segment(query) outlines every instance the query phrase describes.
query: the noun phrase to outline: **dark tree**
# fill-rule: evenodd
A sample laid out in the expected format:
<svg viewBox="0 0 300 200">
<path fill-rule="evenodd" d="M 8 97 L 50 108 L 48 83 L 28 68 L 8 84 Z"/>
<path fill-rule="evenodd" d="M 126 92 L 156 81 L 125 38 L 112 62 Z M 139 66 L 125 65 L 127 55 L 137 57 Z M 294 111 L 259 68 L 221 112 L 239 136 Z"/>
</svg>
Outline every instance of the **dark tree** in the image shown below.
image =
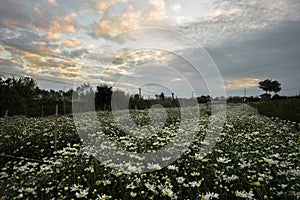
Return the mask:
<svg viewBox="0 0 300 200">
<path fill-rule="evenodd" d="M 259 86 L 257 86 L 268 94 L 271 92 L 274 92 L 276 95 L 281 89 L 281 84 L 277 81 L 276 80 L 272 81 L 272 79 L 267 79 L 263 81 L 261 81 L 259 82 Z"/>
<path fill-rule="evenodd" d="M 96 109 L 99 110 L 110 110 L 111 103 L 112 91 L 112 87 L 108 87 L 110 86 L 103 84 L 99 86 L 97 86 L 97 90 L 95 95 L 95 99 Z"/>
<path fill-rule="evenodd" d="M 276 94 L 281 91 L 281 85 L 278 81 L 274 80 L 273 82 L 272 80 L 271 87 L 272 91 Z"/>
<path fill-rule="evenodd" d="M 161 92 L 161 94 L 159 96 L 160 99 L 164 100 L 165 98 L 165 96 L 163 92 Z"/>
<path fill-rule="evenodd" d="M 197 97 L 198 104 L 199 103 L 208 103 L 210 100 L 210 96 L 209 95 L 205 96 L 203 95 L 199 97 Z"/>
<path fill-rule="evenodd" d="M 271 83 L 272 85 L 272 81 L 271 79 L 267 79 L 263 81 L 261 81 L 260 80 L 259 85 L 258 87 L 267 93 L 271 92 L 272 91 L 271 87 L 272 89 Z"/>
<path fill-rule="evenodd" d="M 26 115 L 35 112 L 36 105 L 34 101 L 35 94 L 36 90 L 36 83 L 34 79 L 27 77 L 21 77 L 17 79 L 13 77 L 14 78 L 6 78 L 2 76 L 1 75 L 0 82 L 0 93 L 1 111 L 3 114 L 3 111 L 7 109 L 12 114 L 24 114 Z"/>
</svg>

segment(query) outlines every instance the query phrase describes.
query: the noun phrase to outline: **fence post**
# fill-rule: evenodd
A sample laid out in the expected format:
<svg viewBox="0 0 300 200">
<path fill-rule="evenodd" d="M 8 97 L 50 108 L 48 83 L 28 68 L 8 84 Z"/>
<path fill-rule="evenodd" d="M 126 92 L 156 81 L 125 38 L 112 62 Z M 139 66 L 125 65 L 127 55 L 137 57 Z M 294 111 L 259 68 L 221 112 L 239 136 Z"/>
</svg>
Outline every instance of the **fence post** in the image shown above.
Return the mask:
<svg viewBox="0 0 300 200">
<path fill-rule="evenodd" d="M 58 127 L 58 104 L 56 104 L 55 120 L 55 124 L 54 137 L 54 149 L 56 152 L 57 148 L 57 141 Z"/>
<path fill-rule="evenodd" d="M 42 117 L 44 117 L 44 111 L 43 104 L 41 108 L 42 110 Z"/>
<path fill-rule="evenodd" d="M 5 113 L 4 119 L 2 127 L 2 133 L 1 131 L 2 135 L 3 136 L 4 136 L 6 125 L 8 114 L 8 110 L 6 110 Z"/>
<path fill-rule="evenodd" d="M 63 102 L 64 116 L 66 113 L 66 103 L 64 99 Z"/>
</svg>

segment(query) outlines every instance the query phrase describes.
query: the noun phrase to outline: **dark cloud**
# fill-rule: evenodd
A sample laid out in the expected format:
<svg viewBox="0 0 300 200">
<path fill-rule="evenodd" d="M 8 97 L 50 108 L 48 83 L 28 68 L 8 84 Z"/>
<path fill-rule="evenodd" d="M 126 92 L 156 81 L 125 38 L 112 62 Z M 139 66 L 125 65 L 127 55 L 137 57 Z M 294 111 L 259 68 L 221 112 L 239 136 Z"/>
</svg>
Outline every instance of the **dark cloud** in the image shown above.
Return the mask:
<svg viewBox="0 0 300 200">
<path fill-rule="evenodd" d="M 208 53 L 210 54 L 222 73 L 224 79 L 231 79 L 245 77 L 268 78 L 278 79 L 284 83 L 283 88 L 300 87 L 300 80 L 299 76 L 300 72 L 300 22 L 292 21 L 286 21 L 273 28 L 243 37 L 238 40 L 232 40 L 228 41 L 218 48 L 207 48 Z"/>
<path fill-rule="evenodd" d="M 40 43 L 42 42 L 41 38 L 38 34 L 27 31 L 17 31 L 19 32 L 15 32 L 14 34 L 7 38 L 0 38 L 0 41 L 2 45 L 17 49 L 22 51 L 26 51 L 34 53 L 38 53 L 39 47 L 38 49 L 38 45 L 36 45 L 36 43 Z M 1 33 L 5 31 L 1 31 L 0 29 Z"/>
<path fill-rule="evenodd" d="M 88 55 L 89 53 L 90 52 L 86 49 L 81 49 L 79 50 L 75 50 L 70 52 L 69 56 L 72 58 L 82 58 Z"/>
</svg>

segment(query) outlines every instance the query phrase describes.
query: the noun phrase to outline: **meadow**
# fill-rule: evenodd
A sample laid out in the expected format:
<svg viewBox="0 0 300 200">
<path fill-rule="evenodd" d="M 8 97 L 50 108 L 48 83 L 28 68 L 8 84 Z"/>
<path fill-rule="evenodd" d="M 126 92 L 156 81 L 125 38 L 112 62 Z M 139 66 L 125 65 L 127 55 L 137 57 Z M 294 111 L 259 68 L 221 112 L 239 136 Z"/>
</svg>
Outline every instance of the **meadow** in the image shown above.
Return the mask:
<svg viewBox="0 0 300 200">
<path fill-rule="evenodd" d="M 254 108 L 242 106 L 227 106 L 226 119 L 216 144 L 203 159 L 200 155 L 201 142 L 206 135 L 206 129 L 209 123 L 210 113 L 208 107 L 202 107 L 200 112 L 199 121 L 196 131 L 196 136 L 183 155 L 166 167 L 154 166 L 157 170 L 146 173 L 139 173 L 138 169 L 133 167 L 128 170 L 117 170 L 113 166 L 114 160 L 106 161 L 99 161 L 84 147 L 84 143 L 76 132 L 73 117 L 69 115 L 59 116 L 58 121 L 58 149 L 54 150 L 53 134 L 55 125 L 55 120 L 54 116 L 42 118 L 11 117 L 7 121 L 6 127 L 0 141 L 0 199 L 94 199 L 216 199 L 300 199 L 300 159 L 299 155 L 300 133 L 296 130 L 299 124 L 285 120 L 259 115 Z M 103 132 L 109 139 L 118 143 L 123 149 L 133 152 L 151 152 L 163 147 L 175 137 L 178 132 L 178 121 L 181 120 L 176 109 L 167 108 L 167 120 L 163 129 L 159 129 L 153 136 L 145 138 L 133 137 L 117 129 L 110 113 L 103 111 L 98 112 L 99 120 L 104 127 Z M 149 123 L 149 119 L 144 111 L 132 111 L 131 116 L 136 122 L 146 127 Z M 99 135 L 95 133 L 91 133 L 95 141 Z M 3 154 L 16 156 L 19 158 L 8 158 Z M 24 160 L 28 158 L 33 160 Z"/>
</svg>

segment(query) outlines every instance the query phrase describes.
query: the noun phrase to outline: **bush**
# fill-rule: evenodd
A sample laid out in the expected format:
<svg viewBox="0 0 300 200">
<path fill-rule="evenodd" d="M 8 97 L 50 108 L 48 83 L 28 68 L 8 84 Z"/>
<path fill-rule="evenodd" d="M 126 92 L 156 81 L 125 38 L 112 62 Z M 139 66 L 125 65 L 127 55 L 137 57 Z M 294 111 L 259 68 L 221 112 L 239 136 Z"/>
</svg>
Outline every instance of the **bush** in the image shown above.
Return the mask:
<svg viewBox="0 0 300 200">
<path fill-rule="evenodd" d="M 300 114 L 299 116 L 300 110 L 300 99 L 296 98 L 286 98 L 284 99 L 278 99 L 270 101 L 264 101 L 257 104 L 253 104 L 254 107 L 256 107 L 259 113 L 270 117 L 278 117 L 282 119 L 298 122 L 300 122 Z"/>
</svg>

